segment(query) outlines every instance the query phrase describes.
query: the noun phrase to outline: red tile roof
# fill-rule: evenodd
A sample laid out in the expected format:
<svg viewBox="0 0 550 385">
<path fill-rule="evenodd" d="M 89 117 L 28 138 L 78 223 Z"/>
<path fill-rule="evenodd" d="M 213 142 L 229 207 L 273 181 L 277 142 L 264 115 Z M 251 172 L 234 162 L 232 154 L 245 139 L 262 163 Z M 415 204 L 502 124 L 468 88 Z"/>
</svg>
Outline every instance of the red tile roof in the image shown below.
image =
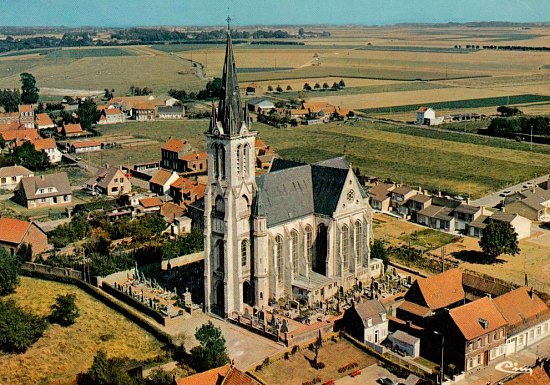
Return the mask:
<svg viewBox="0 0 550 385">
<path fill-rule="evenodd" d="M 179 152 L 183 150 L 184 147 L 187 143 L 187 141 L 182 140 L 174 138 L 171 138 L 167 140 L 167 142 L 163 145 L 162 149 L 169 151 L 175 152 Z"/>
<path fill-rule="evenodd" d="M 409 313 L 416 315 L 420 317 L 425 317 L 430 315 L 432 311 L 428 308 L 409 301 L 405 301 L 400 304 L 398 308 Z"/>
<path fill-rule="evenodd" d="M 462 271 L 458 269 L 452 269 L 440 274 L 425 278 L 420 278 L 416 281 L 426 303 L 430 309 L 440 309 L 464 299 L 465 293 L 462 284 Z"/>
<path fill-rule="evenodd" d="M 73 141 L 68 143 L 70 147 L 71 146 L 77 148 L 81 148 L 92 147 L 101 146 L 101 142 L 97 141 L 89 140 L 85 140 L 87 141 Z"/>
<path fill-rule="evenodd" d="M 532 373 L 524 373 L 518 376 L 511 380 L 506 382 L 506 385 L 550 385 L 550 378 L 543 368 L 537 367 L 533 369 Z"/>
<path fill-rule="evenodd" d="M 12 218 L 0 218 L 0 241 L 3 242 L 10 243 L 19 244 L 28 230 L 31 225 L 30 222 L 20 220 Z"/>
<path fill-rule="evenodd" d="M 112 115 L 121 114 L 122 112 L 119 108 L 115 108 L 109 109 L 108 108 L 104 110 L 104 111 L 106 115 Z"/>
<path fill-rule="evenodd" d="M 148 198 L 143 198 L 139 200 L 139 203 L 145 208 L 159 207 L 162 206 L 162 201 L 157 197 L 150 197 Z"/>
<path fill-rule="evenodd" d="M 233 367 L 229 372 L 223 381 L 221 385 L 260 385 L 262 384 L 235 367 Z"/>
<path fill-rule="evenodd" d="M 44 139 L 37 139 L 32 141 L 33 146 L 34 144 L 35 149 L 39 151 L 42 150 L 56 148 L 56 143 L 55 139 L 51 138 L 48 138 Z"/>
<path fill-rule="evenodd" d="M 227 365 L 221 367 L 212 369 L 207 371 L 183 378 L 176 379 L 176 385 L 218 385 L 219 383 L 220 377 L 223 378 L 228 374 L 231 368 L 230 364 L 225 364 Z"/>
<path fill-rule="evenodd" d="M 491 298 L 485 297 L 450 310 L 449 313 L 452 319 L 467 341 L 469 341 L 476 338 L 507 325 L 507 321 L 503 317 Z M 482 321 L 487 321 L 487 326 L 485 329 L 482 325 Z"/>
<path fill-rule="evenodd" d="M 34 140 L 39 138 L 38 132 L 34 129 L 17 129 L 13 130 L 8 130 L 1 132 L 3 139 L 7 141 L 15 140 L 19 142 L 23 140 Z"/>
<path fill-rule="evenodd" d="M 169 180 L 172 175 L 172 172 L 164 169 L 159 169 L 152 177 L 149 182 L 153 184 L 164 186 L 167 181 Z"/>
<path fill-rule="evenodd" d="M 496 297 L 493 301 L 502 315 L 507 321 L 510 326 L 516 326 L 528 321 L 538 316 L 544 315 L 549 312 L 549 308 L 534 292 L 532 299 L 528 287 L 521 287 L 508 293 Z"/>
<path fill-rule="evenodd" d="M 33 106 L 29 104 L 25 105 L 19 105 L 19 112 L 32 112 L 33 110 Z"/>
<path fill-rule="evenodd" d="M 424 112 L 428 110 L 428 107 L 422 106 L 424 107 L 420 107 L 416 112 Z"/>
<path fill-rule="evenodd" d="M 74 124 L 65 124 L 64 129 L 65 133 L 79 133 L 83 131 L 81 125 L 78 123 Z"/>
<path fill-rule="evenodd" d="M 38 126 L 42 126 L 46 125 L 49 126 L 53 126 L 53 122 L 47 113 L 41 113 L 36 115 L 36 121 Z"/>
<path fill-rule="evenodd" d="M 205 160 L 209 157 L 208 156 L 206 152 L 203 152 L 199 153 L 189 153 L 178 158 L 181 160 L 188 161 L 201 160 Z"/>
</svg>

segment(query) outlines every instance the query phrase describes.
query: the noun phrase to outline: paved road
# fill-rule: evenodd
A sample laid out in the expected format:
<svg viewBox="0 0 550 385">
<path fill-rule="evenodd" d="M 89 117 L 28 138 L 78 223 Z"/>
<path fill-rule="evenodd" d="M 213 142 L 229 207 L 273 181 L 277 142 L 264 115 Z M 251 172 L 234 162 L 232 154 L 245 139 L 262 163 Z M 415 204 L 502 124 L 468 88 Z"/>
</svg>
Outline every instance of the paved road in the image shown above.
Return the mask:
<svg viewBox="0 0 550 385">
<path fill-rule="evenodd" d="M 526 189 L 523 186 L 530 182 L 534 185 L 541 183 L 548 180 L 550 176 L 549 174 L 526 181 L 522 182 L 512 186 L 505 188 L 494 193 L 478 199 L 471 202 L 472 205 L 478 206 L 493 207 L 499 203 L 504 199 L 503 196 L 498 195 L 504 191 L 509 191 L 513 193 L 524 190 Z"/>
</svg>

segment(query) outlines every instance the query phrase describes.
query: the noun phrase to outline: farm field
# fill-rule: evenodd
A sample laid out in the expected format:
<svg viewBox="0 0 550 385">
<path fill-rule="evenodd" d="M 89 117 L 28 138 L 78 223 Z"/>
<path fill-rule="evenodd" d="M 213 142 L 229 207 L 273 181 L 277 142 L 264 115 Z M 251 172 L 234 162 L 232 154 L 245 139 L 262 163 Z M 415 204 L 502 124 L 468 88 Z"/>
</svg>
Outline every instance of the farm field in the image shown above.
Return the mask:
<svg viewBox="0 0 550 385">
<path fill-rule="evenodd" d="M 442 132 L 420 127 L 402 127 L 388 124 L 359 121 L 352 124 L 334 123 L 323 125 L 301 126 L 297 128 L 279 129 L 255 122 L 252 127 L 259 132 L 258 136 L 285 158 L 306 162 L 313 162 L 345 154 L 355 167 L 359 167 L 362 173 L 391 179 L 433 191 L 441 190 L 453 194 L 470 195 L 474 198 L 532 177 L 550 172 L 550 147 L 534 144 L 531 153 L 529 143 L 519 143 L 505 139 L 449 132 Z M 128 123 L 100 127 L 103 135 L 125 134 L 140 138 L 160 141 L 157 145 L 123 148 L 90 153 L 90 160 L 97 165 L 108 163 L 116 165 L 160 160 L 160 148 L 163 142 L 171 136 L 186 139 L 201 152 L 205 149 L 204 133 L 208 125 L 208 120 L 191 121 L 139 123 Z"/>
<path fill-rule="evenodd" d="M 80 310 L 80 315 L 75 324 L 67 328 L 56 325 L 50 325 L 42 338 L 23 354 L 17 355 L 0 355 L 0 382 L 5 385 L 36 384 L 41 383 L 70 384 L 75 378 L 76 374 L 89 368 L 98 349 L 105 349 L 109 357 L 129 357 L 139 360 L 155 357 L 162 354 L 162 346 L 154 337 L 118 313 L 112 310 L 74 286 L 25 277 L 21 277 L 21 283 L 16 292 L 8 297 L 14 299 L 19 305 L 28 309 L 36 314 L 47 315 L 56 296 L 60 294 L 74 293 L 77 297 L 76 302 Z"/>
</svg>

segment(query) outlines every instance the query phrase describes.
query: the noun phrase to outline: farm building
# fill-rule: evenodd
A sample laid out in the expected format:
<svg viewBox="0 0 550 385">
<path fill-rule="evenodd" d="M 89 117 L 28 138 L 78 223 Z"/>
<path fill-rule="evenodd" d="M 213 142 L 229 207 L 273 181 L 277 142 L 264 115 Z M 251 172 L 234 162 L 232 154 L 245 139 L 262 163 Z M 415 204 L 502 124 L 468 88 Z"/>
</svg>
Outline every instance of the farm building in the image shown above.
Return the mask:
<svg viewBox="0 0 550 385">
<path fill-rule="evenodd" d="M 254 112 L 268 112 L 275 108 L 275 106 L 273 102 L 267 99 L 261 98 L 253 98 L 248 101 L 247 106 L 249 111 Z"/>
<path fill-rule="evenodd" d="M 183 106 L 159 106 L 158 109 L 158 118 L 164 120 L 179 119 L 183 119 L 185 114 L 185 110 Z"/>
<path fill-rule="evenodd" d="M 436 117 L 435 110 L 429 107 L 422 106 L 416 111 L 417 115 L 416 123 L 422 125 L 427 125 L 431 126 L 438 125 L 443 123 L 444 117 Z"/>
<path fill-rule="evenodd" d="M 101 150 L 101 142 L 97 141 L 88 140 L 86 141 L 73 141 L 68 143 L 67 146 L 68 151 L 74 153 L 79 153 L 97 151 Z"/>
</svg>

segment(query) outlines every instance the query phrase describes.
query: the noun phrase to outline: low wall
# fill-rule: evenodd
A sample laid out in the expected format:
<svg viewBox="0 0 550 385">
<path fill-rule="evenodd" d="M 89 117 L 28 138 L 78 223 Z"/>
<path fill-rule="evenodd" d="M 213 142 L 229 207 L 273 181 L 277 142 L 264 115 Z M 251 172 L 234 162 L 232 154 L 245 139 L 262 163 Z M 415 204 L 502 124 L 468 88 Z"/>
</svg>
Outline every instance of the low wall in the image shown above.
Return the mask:
<svg viewBox="0 0 550 385">
<path fill-rule="evenodd" d="M 65 276 L 61 276 L 41 271 L 22 269 L 22 275 L 35 278 L 60 282 L 74 285 L 112 309 L 120 313 L 130 320 L 154 336 L 160 341 L 166 344 L 171 348 L 175 347 L 172 341 L 171 336 L 158 327 L 159 326 L 139 316 L 125 307 L 121 302 L 105 293 L 98 288 L 73 277 Z"/>
<path fill-rule="evenodd" d="M 81 271 L 75 270 L 71 268 L 59 268 L 46 265 L 29 262 L 24 262 L 21 266 L 21 270 L 31 271 L 35 271 L 58 276 L 63 277 L 68 277 L 81 280 L 83 279 L 83 274 Z"/>
<path fill-rule="evenodd" d="M 168 260 L 163 260 L 161 263 L 161 270 L 168 270 L 168 265 L 169 263 L 171 268 L 183 266 L 189 264 L 200 261 L 205 259 L 204 251 L 200 251 L 200 252 L 189 254 Z"/>
</svg>

